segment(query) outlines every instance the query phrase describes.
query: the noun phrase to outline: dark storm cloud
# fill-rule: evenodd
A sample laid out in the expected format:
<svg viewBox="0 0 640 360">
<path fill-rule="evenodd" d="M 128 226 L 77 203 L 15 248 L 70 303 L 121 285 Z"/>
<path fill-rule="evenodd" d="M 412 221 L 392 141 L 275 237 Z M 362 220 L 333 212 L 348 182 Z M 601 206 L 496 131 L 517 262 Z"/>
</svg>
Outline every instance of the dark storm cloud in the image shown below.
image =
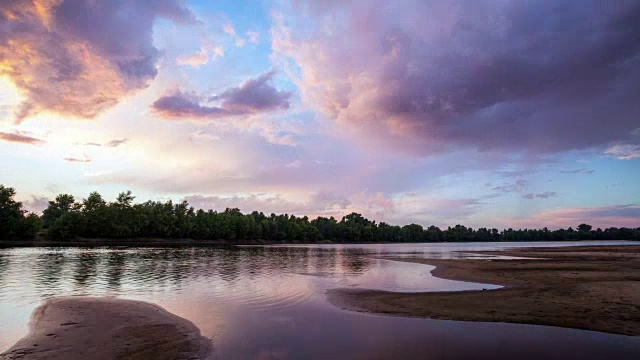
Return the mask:
<svg viewBox="0 0 640 360">
<path fill-rule="evenodd" d="M 528 151 L 534 153 L 554 152 L 598 146 L 625 139 L 636 126 L 640 109 L 640 3 L 596 1 L 510 2 L 480 1 L 430 1 L 331 3 L 324 7 L 311 7 L 314 21 L 291 14 L 274 27 L 274 49 L 296 61 L 302 73 L 301 86 L 306 99 L 345 125 L 360 129 L 366 141 L 386 141 L 400 147 L 411 147 L 424 152 L 437 152 L 462 146 L 484 150 Z M 296 26 L 304 26 L 312 31 L 296 31 Z"/>
<path fill-rule="evenodd" d="M 260 76 L 256 79 L 250 79 L 239 86 L 227 90 L 218 95 L 206 98 L 192 94 L 186 93 L 179 90 L 173 91 L 155 101 L 152 106 L 153 110 L 161 116 L 170 119 L 190 118 L 195 119 L 212 119 L 255 114 L 283 109 L 288 109 L 291 93 L 278 90 L 269 83 L 274 75 L 273 71 Z M 219 104 L 215 106 L 205 105 L 212 102 Z"/>
<path fill-rule="evenodd" d="M 4 64 L 0 68 L 0 74 L 8 76 L 24 94 L 27 98 L 16 114 L 18 121 L 42 111 L 50 111 L 89 119 L 116 103 L 123 97 L 148 86 L 157 73 L 156 66 L 160 53 L 153 45 L 152 33 L 154 20 L 159 17 L 167 18 L 179 23 L 191 23 L 195 21 L 193 16 L 183 5 L 183 0 L 156 0 L 134 1 L 105 0 L 101 1 L 81 0 L 52 0 L 46 1 L 24 0 L 0 1 L 0 58 Z"/>
</svg>

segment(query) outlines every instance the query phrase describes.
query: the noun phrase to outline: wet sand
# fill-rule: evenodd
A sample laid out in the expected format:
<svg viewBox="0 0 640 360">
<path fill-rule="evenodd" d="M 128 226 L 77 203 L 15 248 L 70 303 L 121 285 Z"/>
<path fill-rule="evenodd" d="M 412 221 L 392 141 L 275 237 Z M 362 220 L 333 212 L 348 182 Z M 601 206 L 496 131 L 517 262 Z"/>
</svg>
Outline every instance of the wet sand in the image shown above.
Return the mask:
<svg viewBox="0 0 640 360">
<path fill-rule="evenodd" d="M 338 289 L 329 291 L 329 300 L 336 305 L 349 310 L 407 316 L 469 321 L 500 322 L 535 324 L 573 328 L 636 336 L 640 335 L 640 246 L 635 245 L 619 246 L 590 246 L 551 248 L 531 248 L 479 253 L 534 258 L 541 259 L 507 260 L 453 260 L 431 259 L 401 259 L 406 261 L 437 266 L 432 275 L 446 279 L 503 285 L 503 289 L 480 291 L 413 293 L 399 293 L 374 290 Z"/>
<path fill-rule="evenodd" d="M 206 359 L 211 352 L 212 346 L 210 340 L 201 336 L 198 328 L 189 321 L 170 313 L 158 306 L 140 301 L 106 298 L 74 297 L 50 299 L 34 311 L 30 324 L 30 333 L 4 353 L 0 354 L 0 359 L 125 359 L 129 360 L 156 359 Z"/>
</svg>

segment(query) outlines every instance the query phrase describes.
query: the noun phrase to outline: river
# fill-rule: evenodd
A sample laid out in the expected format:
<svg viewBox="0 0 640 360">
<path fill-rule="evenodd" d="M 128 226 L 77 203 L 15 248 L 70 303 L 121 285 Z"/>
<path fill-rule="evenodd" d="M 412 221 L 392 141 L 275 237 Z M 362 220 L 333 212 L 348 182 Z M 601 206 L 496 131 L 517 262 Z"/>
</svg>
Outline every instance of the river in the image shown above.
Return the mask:
<svg viewBox="0 0 640 360">
<path fill-rule="evenodd" d="M 14 248 L 0 250 L 0 352 L 26 334 L 30 313 L 45 299 L 57 296 L 110 296 L 149 301 L 193 322 L 213 341 L 216 357 L 222 359 L 390 359 L 394 358 L 449 359 L 463 358 L 496 359 L 578 358 L 583 359 L 640 359 L 640 338 L 544 326 L 497 323 L 480 323 L 410 318 L 359 313 L 342 310 L 327 302 L 325 292 L 334 288 L 362 288 L 409 292 L 453 290 L 492 289 L 500 286 L 447 280 L 431 277 L 432 266 L 378 259 L 382 257 L 471 258 L 481 256 L 470 252 L 480 250 L 495 250 L 507 247 L 621 244 L 630 242 L 587 242 L 561 243 L 540 242 L 536 243 L 463 243 L 346 245 L 250 246 L 233 249 L 209 248 Z"/>
</svg>

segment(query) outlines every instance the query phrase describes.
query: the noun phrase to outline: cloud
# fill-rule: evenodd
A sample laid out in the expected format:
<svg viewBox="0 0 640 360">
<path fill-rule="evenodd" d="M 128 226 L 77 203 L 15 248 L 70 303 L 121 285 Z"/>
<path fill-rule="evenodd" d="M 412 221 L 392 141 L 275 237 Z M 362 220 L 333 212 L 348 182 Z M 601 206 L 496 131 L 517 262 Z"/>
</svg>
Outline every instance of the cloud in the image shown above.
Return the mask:
<svg viewBox="0 0 640 360">
<path fill-rule="evenodd" d="M 27 144 L 36 145 L 44 143 L 44 141 L 40 139 L 25 135 L 19 132 L 9 133 L 4 132 L 0 132 L 0 140 L 10 142 L 22 143 Z"/>
<path fill-rule="evenodd" d="M 268 214 L 272 213 L 281 214 L 285 213 L 294 215 L 315 217 L 320 216 L 333 216 L 339 219 L 350 212 L 358 212 L 370 217 L 375 216 L 379 217 L 393 213 L 395 206 L 392 200 L 381 193 L 368 194 L 364 192 L 345 196 L 331 191 L 321 191 L 311 195 L 306 201 L 293 201 L 284 199 L 281 195 L 261 193 L 243 195 L 221 196 L 190 195 L 183 198 L 196 208 L 209 209 L 221 211 L 227 208 L 238 208 L 245 212 L 254 211 L 260 211 Z"/>
<path fill-rule="evenodd" d="M 32 195 L 28 200 L 23 201 L 24 207 L 29 211 L 37 214 L 41 214 L 48 206 L 49 198 L 41 196 L 36 196 Z"/>
<path fill-rule="evenodd" d="M 247 33 L 248 41 L 251 43 L 258 44 L 260 41 L 260 35 L 258 32 L 252 31 L 248 31 Z"/>
<path fill-rule="evenodd" d="M 629 160 L 636 159 L 640 158 L 640 145 L 634 144 L 617 144 L 612 146 L 605 150 L 605 154 L 616 158 L 622 160 Z"/>
<path fill-rule="evenodd" d="M 183 5 L 182 0 L 156 0 L 127 2 L 111 0 L 97 2 L 90 0 L 54 0 L 44 1 L 16 0 L 0 2 L 0 75 L 8 76 L 26 98 L 16 111 L 16 118 L 19 122 L 32 115 L 46 111 L 83 118 L 92 118 L 117 103 L 120 99 L 148 86 L 157 74 L 156 63 L 161 54 L 153 45 L 153 23 L 156 18 L 165 18 L 181 24 L 195 23 L 194 17 Z"/>
<path fill-rule="evenodd" d="M 568 170 L 562 170 L 559 172 L 566 174 L 585 174 L 590 175 L 594 173 L 594 170 L 585 168 L 578 168 L 580 169 Z"/>
<path fill-rule="evenodd" d="M 530 199 L 530 200 L 536 198 L 547 199 L 556 197 L 559 195 L 555 192 L 551 191 L 545 191 L 547 192 L 533 194 L 535 193 L 531 193 L 524 195 L 523 194 L 523 198 Z"/>
<path fill-rule="evenodd" d="M 230 22 L 228 22 L 224 25 L 223 30 L 226 34 L 232 35 L 230 36 L 236 37 L 237 35 L 236 31 L 232 23 Z"/>
<path fill-rule="evenodd" d="M 208 63 L 209 59 L 209 53 L 207 49 L 200 49 L 200 51 L 190 55 L 182 56 L 177 58 L 176 61 L 178 65 L 188 65 L 197 68 L 203 65 Z"/>
<path fill-rule="evenodd" d="M 180 119 L 184 118 L 197 119 L 211 119 L 228 117 L 233 115 L 228 111 L 219 107 L 212 106 L 200 105 L 201 97 L 194 94 L 185 93 L 179 90 L 175 90 L 161 97 L 153 103 L 152 108 L 155 113 L 167 119 Z"/>
<path fill-rule="evenodd" d="M 300 168 L 303 163 L 299 160 L 296 160 L 290 163 L 285 164 L 284 166 L 290 168 Z"/>
<path fill-rule="evenodd" d="M 272 33 L 274 51 L 301 88 L 304 100 L 346 129 L 353 131 L 362 142 L 376 146 L 386 144 L 395 149 L 406 149 L 428 154 L 463 148 L 479 151 L 519 151 L 534 154 L 542 154 L 594 147 L 625 138 L 637 125 L 640 90 L 640 4 L 631 2 L 609 7 L 565 1 L 549 3 L 541 2 L 449 1 L 410 1 L 400 6 L 393 2 L 369 1 L 365 2 L 324 2 L 320 5 L 304 2 L 275 15 Z"/>
<path fill-rule="evenodd" d="M 83 158 L 79 158 L 69 157 L 64 158 L 64 160 L 68 162 L 83 163 L 88 163 L 92 161 L 89 157 L 85 154 Z"/>
<path fill-rule="evenodd" d="M 468 219 L 480 211 L 486 203 L 482 199 L 474 198 L 445 198 L 432 194 L 409 193 L 394 201 L 397 210 L 387 219 L 397 224 L 417 223 L 426 226 L 432 225 L 441 226 L 450 226 L 461 223 Z"/>
<path fill-rule="evenodd" d="M 102 143 L 92 142 L 88 142 L 81 145 L 87 146 L 103 147 L 114 147 L 112 148 L 118 147 L 125 144 L 130 140 L 126 138 L 121 138 L 123 139 L 115 139 L 103 144 Z"/>
<path fill-rule="evenodd" d="M 129 140 L 125 138 L 121 139 L 118 139 L 112 140 L 105 144 L 104 146 L 109 147 L 118 147 L 122 145 L 127 143 Z"/>
<path fill-rule="evenodd" d="M 179 90 L 174 90 L 155 101 L 152 106 L 155 113 L 167 119 L 178 119 L 185 118 L 207 120 L 255 114 L 289 108 L 289 100 L 292 94 L 286 91 L 280 91 L 269 84 L 275 72 L 271 70 L 255 79 L 251 79 L 236 87 L 228 89 L 220 94 L 208 98 Z M 206 105 L 213 102 L 218 105 Z"/>
<path fill-rule="evenodd" d="M 197 131 L 195 132 L 190 134 L 189 137 L 190 141 L 191 141 L 195 138 L 203 139 L 207 140 L 216 141 L 221 139 L 218 135 L 211 134 L 207 132 L 203 131 Z"/>
<path fill-rule="evenodd" d="M 242 47 L 246 44 L 246 40 L 240 37 L 237 33 L 235 28 L 231 22 L 227 22 L 224 26 L 223 29 L 224 33 L 228 34 L 229 35 L 233 38 L 235 39 L 235 46 L 238 47 Z"/>
<path fill-rule="evenodd" d="M 183 198 L 196 208 L 209 209 L 221 211 L 227 208 L 239 208 L 244 211 L 259 211 L 269 214 L 271 213 L 282 214 L 286 213 L 301 216 L 335 216 L 339 218 L 349 212 L 353 203 L 345 197 L 336 194 L 331 192 L 322 191 L 312 195 L 307 201 L 292 201 L 284 199 L 281 195 L 275 194 L 258 193 L 243 195 L 221 196 L 190 195 Z"/>
<path fill-rule="evenodd" d="M 188 65 L 197 68 L 208 63 L 209 60 L 224 56 L 224 48 L 221 46 L 217 46 L 211 41 L 207 39 L 203 39 L 201 49 L 197 52 L 189 55 L 181 56 L 176 59 L 176 63 L 179 65 Z"/>
<path fill-rule="evenodd" d="M 498 186 L 492 187 L 491 190 L 497 191 L 503 193 L 519 192 L 524 190 L 528 185 L 528 181 L 527 181 L 523 179 L 519 179 L 512 184 L 505 184 Z"/>
<path fill-rule="evenodd" d="M 518 226 L 533 228 L 539 228 L 545 226 L 552 228 L 559 228 L 574 227 L 581 223 L 587 223 L 599 228 L 614 227 L 630 227 L 635 228 L 640 226 L 640 204 L 620 204 L 598 207 L 564 208 L 545 211 L 529 216 L 525 219 L 507 218 L 509 219 L 500 219 L 506 224 L 518 224 Z"/>
</svg>

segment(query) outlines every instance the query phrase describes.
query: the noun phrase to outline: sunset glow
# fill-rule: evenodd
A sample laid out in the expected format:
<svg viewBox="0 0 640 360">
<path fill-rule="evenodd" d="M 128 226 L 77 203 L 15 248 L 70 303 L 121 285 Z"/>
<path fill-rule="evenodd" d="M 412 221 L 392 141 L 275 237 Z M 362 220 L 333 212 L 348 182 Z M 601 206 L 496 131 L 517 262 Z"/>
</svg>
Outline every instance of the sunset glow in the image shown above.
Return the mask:
<svg viewBox="0 0 640 360">
<path fill-rule="evenodd" d="M 186 200 L 196 208 L 223 210 L 227 207 L 304 216 L 341 216 L 355 211 L 373 220 L 397 224 L 512 228 L 566 227 L 588 222 L 595 227 L 640 226 L 640 22 L 640 4 L 617 2 L 605 7 L 580 2 L 306 1 L 247 1 L 155 0 L 151 1 L 19 0 L 0 2 L 0 184 L 14 187 L 26 208 L 39 213 L 58 193 L 70 193 L 80 200 L 96 189 L 109 201 L 126 189 L 142 200 Z"/>
</svg>

